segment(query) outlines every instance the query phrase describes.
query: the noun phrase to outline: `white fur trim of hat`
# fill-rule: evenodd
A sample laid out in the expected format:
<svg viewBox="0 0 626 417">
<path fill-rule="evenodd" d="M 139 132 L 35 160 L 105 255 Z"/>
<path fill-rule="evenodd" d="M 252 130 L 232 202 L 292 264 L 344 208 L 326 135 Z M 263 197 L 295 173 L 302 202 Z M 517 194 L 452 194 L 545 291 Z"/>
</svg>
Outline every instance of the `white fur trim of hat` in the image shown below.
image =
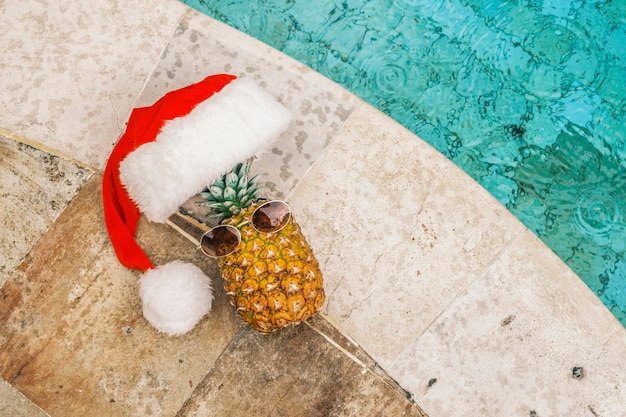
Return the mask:
<svg viewBox="0 0 626 417">
<path fill-rule="evenodd" d="M 154 142 L 146 143 L 127 156 L 120 165 L 120 177 L 130 196 L 137 204 L 150 221 L 162 223 L 189 198 L 198 193 L 220 175 L 247 158 L 257 150 L 279 135 L 290 124 L 291 114 L 270 95 L 246 79 L 236 79 L 227 85 L 217 94 L 200 104 L 188 115 L 167 122 Z"/>
</svg>

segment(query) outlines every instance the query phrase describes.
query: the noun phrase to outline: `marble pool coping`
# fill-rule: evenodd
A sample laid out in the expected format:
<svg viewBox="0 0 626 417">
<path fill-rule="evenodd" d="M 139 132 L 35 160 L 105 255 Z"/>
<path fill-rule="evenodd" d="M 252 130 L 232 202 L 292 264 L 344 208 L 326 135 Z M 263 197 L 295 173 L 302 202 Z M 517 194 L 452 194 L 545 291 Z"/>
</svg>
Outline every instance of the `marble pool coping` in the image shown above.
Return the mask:
<svg viewBox="0 0 626 417">
<path fill-rule="evenodd" d="M 172 0 L 152 0 L 129 11 L 122 23 L 110 21 L 113 5 L 89 29 L 71 28 L 57 38 L 38 39 L 20 49 L 22 66 L 6 66 L 1 86 L 13 95 L 0 119 L 1 134 L 63 156 L 97 172 L 101 170 L 133 107 L 150 104 L 167 91 L 189 84 L 210 73 L 229 72 L 254 79 L 294 113 L 294 121 L 271 150 L 259 157 L 254 166 L 265 196 L 287 198 L 322 267 L 328 296 L 323 315 L 366 352 L 415 399 L 430 417 L 479 415 L 494 416 L 527 415 L 626 416 L 623 400 L 626 396 L 626 330 L 587 287 L 562 261 L 478 184 L 424 141 L 335 83 L 272 48 Z M 9 10 L 3 18 L 22 23 L 25 31 L 37 35 L 36 5 L 26 1 L 22 11 Z M 26 57 L 44 53 L 49 65 L 32 64 Z M 135 21 L 142 21 L 135 37 L 114 28 L 132 27 Z M 88 34 L 86 43 L 67 42 L 81 30 Z M 70 11 L 83 14 L 88 2 L 73 2 Z M 58 10 L 58 16 L 66 16 L 67 10 Z M 116 33 L 112 38 L 98 34 Z"/>
</svg>

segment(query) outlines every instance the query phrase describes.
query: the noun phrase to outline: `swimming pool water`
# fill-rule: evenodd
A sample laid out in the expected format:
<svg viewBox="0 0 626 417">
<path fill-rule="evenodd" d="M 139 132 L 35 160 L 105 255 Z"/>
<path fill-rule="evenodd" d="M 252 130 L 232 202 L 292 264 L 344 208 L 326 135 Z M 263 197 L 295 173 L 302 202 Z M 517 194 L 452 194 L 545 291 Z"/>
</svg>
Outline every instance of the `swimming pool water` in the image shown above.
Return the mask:
<svg viewBox="0 0 626 417">
<path fill-rule="evenodd" d="M 588 285 L 626 327 L 626 46 L 626 0 L 538 0 L 534 1 L 458 0 L 260 0 L 253 3 L 235 0 L 184 0 L 188 5 L 257 38 L 327 76 L 380 109 L 438 149 L 480 183 L 564 260 Z"/>
</svg>

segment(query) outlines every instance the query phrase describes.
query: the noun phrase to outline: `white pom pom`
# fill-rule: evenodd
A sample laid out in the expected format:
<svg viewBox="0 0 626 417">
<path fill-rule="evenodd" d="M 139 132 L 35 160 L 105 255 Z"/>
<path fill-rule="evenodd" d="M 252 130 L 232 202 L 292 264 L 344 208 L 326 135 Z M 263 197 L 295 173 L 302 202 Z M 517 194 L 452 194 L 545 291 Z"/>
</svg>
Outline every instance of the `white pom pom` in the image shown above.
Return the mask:
<svg viewBox="0 0 626 417">
<path fill-rule="evenodd" d="M 181 335 L 191 330 L 211 309 L 213 296 L 210 279 L 199 268 L 194 265 L 178 261 L 174 261 L 167 264 L 159 266 L 144 273 L 140 279 L 140 295 L 143 307 L 143 314 L 147 321 L 159 331 L 172 336 Z"/>
</svg>

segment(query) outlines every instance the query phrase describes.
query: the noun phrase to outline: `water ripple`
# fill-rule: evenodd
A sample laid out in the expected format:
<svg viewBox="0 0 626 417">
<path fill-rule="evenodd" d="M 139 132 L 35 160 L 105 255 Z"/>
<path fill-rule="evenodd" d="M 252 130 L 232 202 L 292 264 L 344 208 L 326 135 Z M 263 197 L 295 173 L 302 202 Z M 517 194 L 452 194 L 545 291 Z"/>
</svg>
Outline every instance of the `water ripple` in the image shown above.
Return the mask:
<svg viewBox="0 0 626 417">
<path fill-rule="evenodd" d="M 610 239 L 611 233 L 622 224 L 623 216 L 618 201 L 605 190 L 596 186 L 592 186 L 582 189 L 578 196 L 575 214 L 573 217 L 573 223 L 581 230 L 583 234 L 592 238 L 600 244 L 608 244 Z"/>
</svg>

